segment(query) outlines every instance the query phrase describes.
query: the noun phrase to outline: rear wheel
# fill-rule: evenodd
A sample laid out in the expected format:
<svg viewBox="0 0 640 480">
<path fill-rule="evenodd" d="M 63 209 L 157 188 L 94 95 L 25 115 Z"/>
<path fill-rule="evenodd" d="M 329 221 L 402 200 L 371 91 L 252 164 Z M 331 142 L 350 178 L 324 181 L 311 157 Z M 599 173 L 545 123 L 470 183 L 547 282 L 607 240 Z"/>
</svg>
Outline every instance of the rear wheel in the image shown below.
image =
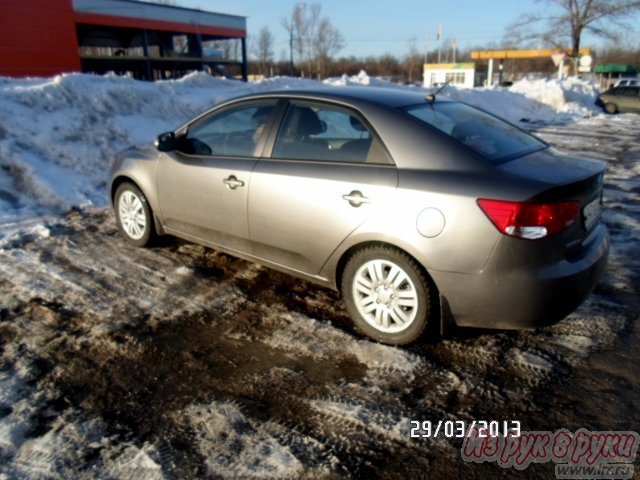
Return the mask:
<svg viewBox="0 0 640 480">
<path fill-rule="evenodd" d="M 617 112 L 618 110 L 617 105 L 614 103 L 610 103 L 610 102 L 605 104 L 605 111 L 608 113 L 613 114 Z"/>
<path fill-rule="evenodd" d="M 413 258 L 400 250 L 384 246 L 363 248 L 352 256 L 345 267 L 341 288 L 346 307 L 357 328 L 369 337 L 385 343 L 397 345 L 409 343 L 418 339 L 426 327 L 430 310 L 431 285 L 422 269 Z"/>
<path fill-rule="evenodd" d="M 140 247 L 147 246 L 154 240 L 155 236 L 153 217 L 146 198 L 139 188 L 131 183 L 126 182 L 120 185 L 116 191 L 114 202 L 114 207 L 117 225 L 124 235 L 127 241 L 133 245 Z"/>
</svg>

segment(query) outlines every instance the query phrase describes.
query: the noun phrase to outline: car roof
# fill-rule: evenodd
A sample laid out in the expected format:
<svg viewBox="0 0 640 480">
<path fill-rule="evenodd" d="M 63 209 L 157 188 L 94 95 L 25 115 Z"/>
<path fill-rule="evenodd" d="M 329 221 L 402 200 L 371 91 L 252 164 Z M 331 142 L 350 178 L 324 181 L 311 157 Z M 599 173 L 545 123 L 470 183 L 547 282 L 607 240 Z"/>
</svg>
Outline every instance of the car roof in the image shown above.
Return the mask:
<svg viewBox="0 0 640 480">
<path fill-rule="evenodd" d="M 616 90 L 640 90 L 640 85 L 630 85 L 622 84 L 612 87 Z"/>
<path fill-rule="evenodd" d="M 318 87 L 295 89 L 282 89 L 246 95 L 233 99 L 234 101 L 253 98 L 299 98 L 313 100 L 330 100 L 348 103 L 369 103 L 381 105 L 392 108 L 397 108 L 424 103 L 428 101 L 426 97 L 430 93 L 424 90 L 416 91 L 405 89 L 354 86 L 334 87 L 325 86 Z M 449 101 L 438 97 L 437 101 Z"/>
</svg>

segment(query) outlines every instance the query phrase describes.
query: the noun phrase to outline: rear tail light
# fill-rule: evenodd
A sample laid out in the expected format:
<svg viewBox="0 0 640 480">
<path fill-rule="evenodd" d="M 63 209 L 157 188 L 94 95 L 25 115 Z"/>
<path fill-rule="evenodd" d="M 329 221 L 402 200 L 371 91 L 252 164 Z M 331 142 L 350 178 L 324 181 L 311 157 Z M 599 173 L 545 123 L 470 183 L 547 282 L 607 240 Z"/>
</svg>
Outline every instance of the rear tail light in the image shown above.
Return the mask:
<svg viewBox="0 0 640 480">
<path fill-rule="evenodd" d="M 499 231 L 507 235 L 527 239 L 538 239 L 553 235 L 565 229 L 575 221 L 579 212 L 579 203 L 575 201 L 554 203 L 541 203 L 515 202 L 486 199 L 478 199 L 477 203 Z"/>
</svg>

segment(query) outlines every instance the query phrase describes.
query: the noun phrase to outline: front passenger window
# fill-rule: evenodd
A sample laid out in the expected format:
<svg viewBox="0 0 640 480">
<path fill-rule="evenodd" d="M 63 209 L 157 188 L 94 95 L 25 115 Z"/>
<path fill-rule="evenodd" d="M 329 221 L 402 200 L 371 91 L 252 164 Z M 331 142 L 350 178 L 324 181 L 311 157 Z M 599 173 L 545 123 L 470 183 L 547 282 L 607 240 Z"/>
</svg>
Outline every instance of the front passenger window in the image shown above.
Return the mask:
<svg viewBox="0 0 640 480">
<path fill-rule="evenodd" d="M 256 145 L 265 131 L 276 101 L 255 103 L 230 108 L 220 112 L 216 112 L 190 126 L 185 136 L 180 143 L 179 150 L 185 153 L 193 155 L 205 155 L 229 157 L 251 157 L 256 156 Z"/>
</svg>

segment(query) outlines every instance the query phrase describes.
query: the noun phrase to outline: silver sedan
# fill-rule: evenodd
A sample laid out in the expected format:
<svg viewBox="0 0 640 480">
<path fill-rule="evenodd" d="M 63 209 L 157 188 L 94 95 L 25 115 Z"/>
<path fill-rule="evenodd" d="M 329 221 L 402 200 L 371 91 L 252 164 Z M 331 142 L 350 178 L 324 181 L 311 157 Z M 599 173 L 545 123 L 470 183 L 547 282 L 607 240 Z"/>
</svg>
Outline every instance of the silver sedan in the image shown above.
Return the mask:
<svg viewBox="0 0 640 480">
<path fill-rule="evenodd" d="M 502 120 L 466 104 L 406 91 L 356 87 L 274 92 L 241 97 L 217 106 L 172 132 L 161 134 L 154 145 L 126 150 L 115 157 L 111 182 L 111 197 L 118 226 L 132 245 L 147 246 L 159 235 L 170 234 L 238 256 L 340 291 L 356 327 L 374 340 L 402 345 L 420 338 L 428 323 L 495 328 L 532 328 L 556 322 L 575 309 L 590 293 L 606 265 L 609 237 L 601 218 L 604 163 L 560 154 L 539 139 Z"/>
</svg>

